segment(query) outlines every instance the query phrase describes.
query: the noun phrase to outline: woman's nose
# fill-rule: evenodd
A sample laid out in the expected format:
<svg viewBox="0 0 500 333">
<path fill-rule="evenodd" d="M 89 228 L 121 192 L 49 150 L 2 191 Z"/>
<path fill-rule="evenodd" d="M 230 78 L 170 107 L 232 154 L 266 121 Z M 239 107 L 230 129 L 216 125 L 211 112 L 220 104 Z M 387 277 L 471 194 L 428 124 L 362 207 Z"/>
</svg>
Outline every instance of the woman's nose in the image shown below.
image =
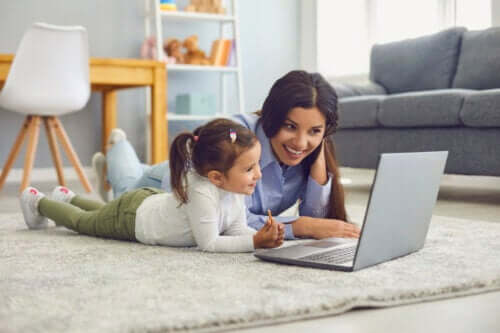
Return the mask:
<svg viewBox="0 0 500 333">
<path fill-rule="evenodd" d="M 295 146 L 294 148 L 298 150 L 305 150 L 307 147 L 307 136 L 306 134 L 298 133 L 296 136 L 294 141 L 293 141 Z"/>
</svg>

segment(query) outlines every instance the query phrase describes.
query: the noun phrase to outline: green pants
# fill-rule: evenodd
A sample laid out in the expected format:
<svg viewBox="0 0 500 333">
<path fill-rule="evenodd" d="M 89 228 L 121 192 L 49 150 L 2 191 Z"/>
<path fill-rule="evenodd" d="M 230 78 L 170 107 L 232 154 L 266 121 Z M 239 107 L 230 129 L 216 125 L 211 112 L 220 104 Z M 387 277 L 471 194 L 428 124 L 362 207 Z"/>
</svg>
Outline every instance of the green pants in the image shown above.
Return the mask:
<svg viewBox="0 0 500 333">
<path fill-rule="evenodd" d="M 42 198 L 39 203 L 39 210 L 40 214 L 54 221 L 59 226 L 63 226 L 82 234 L 98 237 L 122 240 L 136 241 L 135 234 L 135 220 L 136 212 L 141 203 L 148 197 L 155 194 L 164 193 L 161 190 L 152 188 L 140 188 L 126 193 L 114 200 L 106 204 L 84 198 L 77 195 L 72 199 L 70 204 L 45 198 Z"/>
</svg>

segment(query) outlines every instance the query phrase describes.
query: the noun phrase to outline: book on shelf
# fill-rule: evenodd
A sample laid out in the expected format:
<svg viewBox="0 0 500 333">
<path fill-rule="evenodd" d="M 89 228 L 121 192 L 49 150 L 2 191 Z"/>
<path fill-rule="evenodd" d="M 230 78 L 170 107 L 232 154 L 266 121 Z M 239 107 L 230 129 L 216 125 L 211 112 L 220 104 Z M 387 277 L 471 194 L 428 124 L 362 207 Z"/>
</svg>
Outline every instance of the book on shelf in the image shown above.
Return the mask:
<svg viewBox="0 0 500 333">
<path fill-rule="evenodd" d="M 213 66 L 227 66 L 229 62 L 230 58 L 233 41 L 230 39 L 217 39 L 212 43 L 212 47 L 210 55 L 210 61 Z"/>
</svg>

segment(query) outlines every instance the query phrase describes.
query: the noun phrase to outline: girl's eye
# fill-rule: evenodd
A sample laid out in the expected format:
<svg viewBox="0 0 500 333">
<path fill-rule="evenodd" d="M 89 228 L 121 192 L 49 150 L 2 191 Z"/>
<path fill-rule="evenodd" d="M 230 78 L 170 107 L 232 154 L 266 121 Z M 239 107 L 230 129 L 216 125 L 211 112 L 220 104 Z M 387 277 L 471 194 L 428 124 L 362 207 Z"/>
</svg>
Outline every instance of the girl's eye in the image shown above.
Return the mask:
<svg viewBox="0 0 500 333">
<path fill-rule="evenodd" d="M 322 130 L 317 128 L 312 130 L 313 134 L 318 134 L 322 132 Z"/>
<path fill-rule="evenodd" d="M 286 123 L 284 127 L 287 129 L 295 129 L 295 125 L 291 124 L 288 123 L 287 125 Z"/>
<path fill-rule="evenodd" d="M 248 167 L 247 172 L 249 172 L 253 170 L 253 166 L 249 168 Z"/>
</svg>

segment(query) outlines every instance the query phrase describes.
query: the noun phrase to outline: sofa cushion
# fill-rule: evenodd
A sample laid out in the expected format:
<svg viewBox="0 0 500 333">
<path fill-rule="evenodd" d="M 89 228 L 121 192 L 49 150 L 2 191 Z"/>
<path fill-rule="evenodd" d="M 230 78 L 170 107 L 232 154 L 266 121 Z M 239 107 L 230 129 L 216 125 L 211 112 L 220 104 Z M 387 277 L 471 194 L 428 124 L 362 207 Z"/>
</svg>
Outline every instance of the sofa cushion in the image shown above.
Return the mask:
<svg viewBox="0 0 500 333">
<path fill-rule="evenodd" d="M 384 96 L 361 96 L 357 97 L 350 97 L 340 98 L 338 103 L 339 109 L 339 128 L 363 128 L 378 127 L 377 115 L 380 103 L 380 101 L 384 99 Z"/>
<path fill-rule="evenodd" d="M 389 93 L 394 93 L 450 88 L 456 69 L 458 58 L 461 37 L 466 28 L 459 27 L 442 31 L 436 34 L 384 44 L 374 45 L 371 52 L 370 77 L 373 81 L 384 86 Z"/>
<path fill-rule="evenodd" d="M 465 97 L 474 91 L 459 89 L 447 89 L 422 92 L 415 92 L 390 95 L 382 101 L 378 114 L 378 122 L 385 127 L 444 127 L 461 126 L 462 122 L 460 116 L 460 111 Z"/>
<path fill-rule="evenodd" d="M 479 31 L 469 31 L 464 33 L 462 40 L 461 52 L 459 57 L 457 71 L 452 87 L 460 88 L 479 89 L 487 89 L 500 88 L 500 60 L 499 56 L 500 52 L 500 28 L 497 27 Z"/>
<path fill-rule="evenodd" d="M 328 83 L 330 83 L 335 90 L 339 98 L 355 96 L 378 95 L 386 95 L 386 91 L 384 87 L 374 82 L 367 82 L 363 84 L 355 84 L 345 83 L 336 81 L 332 81 Z"/>
<path fill-rule="evenodd" d="M 467 126 L 472 127 L 500 127 L 500 89 L 490 89 L 492 90 L 487 90 L 476 92 L 465 97 L 464 103 L 460 114 L 462 122 Z"/>
</svg>

